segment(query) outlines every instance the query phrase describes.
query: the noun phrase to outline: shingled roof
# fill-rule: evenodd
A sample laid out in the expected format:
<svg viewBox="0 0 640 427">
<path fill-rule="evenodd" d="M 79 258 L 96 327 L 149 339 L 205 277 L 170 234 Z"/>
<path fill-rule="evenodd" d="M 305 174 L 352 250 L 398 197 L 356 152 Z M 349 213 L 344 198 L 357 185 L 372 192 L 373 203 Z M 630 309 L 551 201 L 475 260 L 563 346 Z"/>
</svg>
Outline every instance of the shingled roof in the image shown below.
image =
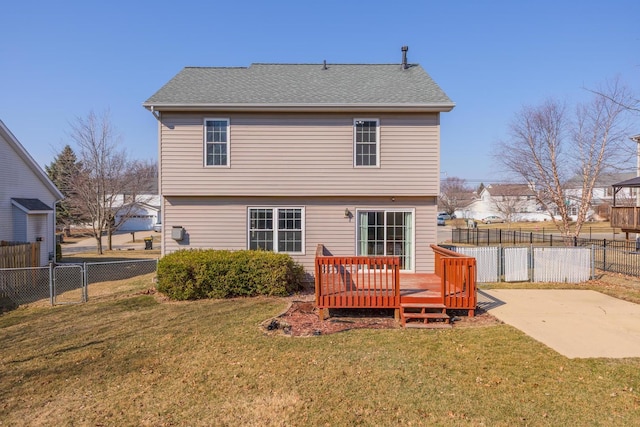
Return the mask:
<svg viewBox="0 0 640 427">
<path fill-rule="evenodd" d="M 326 68 L 321 64 L 258 64 L 248 67 L 234 68 L 202 67 L 186 67 L 173 78 L 143 104 L 147 108 L 153 110 L 189 110 L 216 107 L 299 107 L 334 107 L 370 107 L 432 111 L 449 111 L 456 105 L 419 65 L 410 65 L 405 69 L 399 64 L 327 64 Z"/>
</svg>

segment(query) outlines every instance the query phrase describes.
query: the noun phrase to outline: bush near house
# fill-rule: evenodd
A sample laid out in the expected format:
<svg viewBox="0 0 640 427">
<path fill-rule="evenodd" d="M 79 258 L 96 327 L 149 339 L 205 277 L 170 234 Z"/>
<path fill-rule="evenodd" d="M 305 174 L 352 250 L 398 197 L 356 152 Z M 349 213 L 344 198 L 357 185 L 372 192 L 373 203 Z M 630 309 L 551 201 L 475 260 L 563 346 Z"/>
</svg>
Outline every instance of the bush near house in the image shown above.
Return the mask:
<svg viewBox="0 0 640 427">
<path fill-rule="evenodd" d="M 159 291 L 176 300 L 188 300 L 208 298 L 223 298 L 264 295 L 273 296 L 284 296 L 301 289 L 305 270 L 288 255 L 264 251 L 243 250 L 239 251 L 217 250 L 180 250 L 165 256 L 159 261 L 157 274 L 158 280 L 157 287 Z"/>
</svg>

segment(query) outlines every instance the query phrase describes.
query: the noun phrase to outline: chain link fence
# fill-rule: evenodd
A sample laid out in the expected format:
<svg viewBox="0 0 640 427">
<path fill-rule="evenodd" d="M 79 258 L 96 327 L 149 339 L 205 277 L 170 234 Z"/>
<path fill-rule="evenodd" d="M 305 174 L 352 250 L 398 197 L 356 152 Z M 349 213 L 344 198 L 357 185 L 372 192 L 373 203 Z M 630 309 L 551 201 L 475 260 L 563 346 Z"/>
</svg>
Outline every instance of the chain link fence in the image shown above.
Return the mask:
<svg viewBox="0 0 640 427">
<path fill-rule="evenodd" d="M 0 269 L 0 303 L 3 305 L 17 305 L 31 303 L 43 299 L 49 299 L 51 296 L 52 273 L 50 267 L 34 267 L 30 268 L 10 268 Z"/>
<path fill-rule="evenodd" d="M 0 306 L 12 306 L 32 303 L 43 300 L 48 300 L 53 305 L 86 302 L 90 296 L 91 286 L 98 283 L 124 280 L 147 274 L 156 272 L 158 259 L 145 259 L 143 260 L 134 260 L 91 263 L 71 263 L 53 264 L 47 267 L 0 269 Z"/>
</svg>

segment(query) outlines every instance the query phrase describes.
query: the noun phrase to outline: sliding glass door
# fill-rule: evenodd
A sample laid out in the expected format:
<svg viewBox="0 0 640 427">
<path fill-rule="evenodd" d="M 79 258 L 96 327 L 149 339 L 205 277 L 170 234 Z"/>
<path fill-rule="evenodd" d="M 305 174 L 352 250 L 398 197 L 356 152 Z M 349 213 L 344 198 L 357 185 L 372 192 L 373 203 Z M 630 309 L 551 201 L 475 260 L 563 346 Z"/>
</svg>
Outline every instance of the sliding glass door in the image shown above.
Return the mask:
<svg viewBox="0 0 640 427">
<path fill-rule="evenodd" d="M 363 256 L 399 256 L 401 260 L 401 269 L 406 270 L 413 270 L 414 238 L 414 211 L 380 210 L 357 210 L 357 254 Z"/>
</svg>

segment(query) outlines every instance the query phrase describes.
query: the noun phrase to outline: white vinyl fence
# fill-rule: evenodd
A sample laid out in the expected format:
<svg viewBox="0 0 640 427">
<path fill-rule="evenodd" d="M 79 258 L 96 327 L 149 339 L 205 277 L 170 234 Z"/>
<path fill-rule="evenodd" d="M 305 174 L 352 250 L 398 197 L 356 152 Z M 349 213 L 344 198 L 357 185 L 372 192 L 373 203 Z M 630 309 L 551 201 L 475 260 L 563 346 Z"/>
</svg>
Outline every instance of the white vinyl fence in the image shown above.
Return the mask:
<svg viewBox="0 0 640 427">
<path fill-rule="evenodd" d="M 588 280 L 591 275 L 592 251 L 588 248 L 534 248 L 534 282 L 559 282 L 576 283 Z"/>
<path fill-rule="evenodd" d="M 526 281 L 579 283 L 590 279 L 594 273 L 594 253 L 593 248 L 577 247 L 503 247 L 499 246 L 489 247 L 455 247 L 451 250 L 476 258 L 477 272 L 477 282 L 482 283 L 496 282 L 500 281 L 513 282 Z"/>
<path fill-rule="evenodd" d="M 476 258 L 477 282 L 483 283 L 499 281 L 499 262 L 500 254 L 499 247 L 458 247 L 454 249 L 459 253 Z"/>
</svg>

